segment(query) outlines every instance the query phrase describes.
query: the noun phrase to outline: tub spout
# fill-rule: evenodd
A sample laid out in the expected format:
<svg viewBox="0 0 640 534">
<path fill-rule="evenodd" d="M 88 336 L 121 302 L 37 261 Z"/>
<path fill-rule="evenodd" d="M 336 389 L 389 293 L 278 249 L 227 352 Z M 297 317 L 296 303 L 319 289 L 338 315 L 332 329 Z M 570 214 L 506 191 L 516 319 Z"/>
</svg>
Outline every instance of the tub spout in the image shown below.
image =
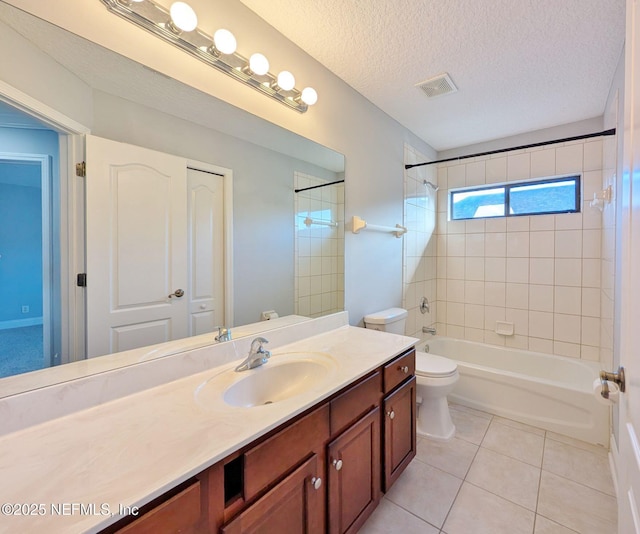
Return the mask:
<svg viewBox="0 0 640 534">
<path fill-rule="evenodd" d="M 429 334 L 436 335 L 436 328 L 434 327 L 422 327 L 422 332 L 425 333 Z"/>
</svg>

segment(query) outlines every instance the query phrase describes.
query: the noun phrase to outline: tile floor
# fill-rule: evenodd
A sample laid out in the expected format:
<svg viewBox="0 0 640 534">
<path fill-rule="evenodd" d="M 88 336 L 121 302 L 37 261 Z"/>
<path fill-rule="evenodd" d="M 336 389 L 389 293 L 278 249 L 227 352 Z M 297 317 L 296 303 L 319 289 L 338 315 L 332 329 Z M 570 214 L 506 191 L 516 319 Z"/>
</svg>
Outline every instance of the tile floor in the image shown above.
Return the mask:
<svg viewBox="0 0 640 534">
<path fill-rule="evenodd" d="M 405 472 L 383 499 L 380 505 L 361 530 L 360 534 L 382 534 L 391 533 L 416 534 L 559 534 L 616 532 L 617 506 L 606 449 L 459 405 L 451 405 L 451 415 L 457 430 L 456 437 L 448 442 L 439 442 L 418 438 L 417 455 Z"/>
</svg>

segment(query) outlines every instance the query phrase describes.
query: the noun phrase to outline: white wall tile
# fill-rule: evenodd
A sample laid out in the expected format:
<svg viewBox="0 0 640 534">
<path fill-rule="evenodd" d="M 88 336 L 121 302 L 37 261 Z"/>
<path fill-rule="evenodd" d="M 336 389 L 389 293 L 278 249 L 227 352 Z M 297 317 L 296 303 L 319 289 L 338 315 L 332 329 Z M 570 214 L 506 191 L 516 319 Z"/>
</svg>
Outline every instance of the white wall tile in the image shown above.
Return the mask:
<svg viewBox="0 0 640 534">
<path fill-rule="evenodd" d="M 506 267 L 507 270 L 506 275 L 507 276 L 506 281 L 512 283 L 520 283 L 525 284 L 529 283 L 529 258 L 507 258 L 506 261 L 507 262 Z"/>
<path fill-rule="evenodd" d="M 582 285 L 585 287 L 596 288 L 600 288 L 601 282 L 601 262 L 597 259 L 582 259 Z"/>
<path fill-rule="evenodd" d="M 522 335 L 515 335 L 513 336 L 509 336 L 505 338 L 505 346 L 511 348 L 515 349 L 528 350 L 528 343 L 529 337 Z"/>
<path fill-rule="evenodd" d="M 518 216 L 516 217 L 510 217 L 506 218 L 507 222 L 507 232 L 528 232 L 529 230 L 530 216 Z"/>
<path fill-rule="evenodd" d="M 555 230 L 578 230 L 582 229 L 582 213 L 564 213 L 555 215 Z"/>
<path fill-rule="evenodd" d="M 507 257 L 529 257 L 529 232 L 512 232 L 507 234 Z"/>
<path fill-rule="evenodd" d="M 461 187 L 465 187 L 466 175 L 466 168 L 465 164 L 461 164 L 448 167 L 447 177 L 449 189 Z"/>
<path fill-rule="evenodd" d="M 528 309 L 528 284 L 522 284 L 506 283 L 506 308 Z"/>
<path fill-rule="evenodd" d="M 550 285 L 539 285 L 531 284 L 529 287 L 529 309 L 535 311 L 553 312 L 554 304 L 554 287 Z"/>
<path fill-rule="evenodd" d="M 542 339 L 533 337 L 529 337 L 529 350 L 534 352 L 538 352 L 546 354 L 553 354 L 553 341 L 548 339 Z"/>
<path fill-rule="evenodd" d="M 474 328 L 482 330 L 484 329 L 484 306 L 475 304 L 465 304 L 465 327 Z"/>
<path fill-rule="evenodd" d="M 502 282 L 506 281 L 506 258 L 491 258 L 487 257 L 485 260 L 485 281 Z"/>
<path fill-rule="evenodd" d="M 448 325 L 464 326 L 464 304 L 450 301 L 447 306 L 447 321 Z"/>
<path fill-rule="evenodd" d="M 599 288 L 590 288 L 582 287 L 582 308 L 581 313 L 583 316 L 596 317 L 600 317 L 601 291 Z"/>
<path fill-rule="evenodd" d="M 583 230 L 583 239 L 582 248 L 583 258 L 590 258 L 592 259 L 601 257 L 601 230 L 597 229 L 591 229 L 587 230 Z"/>
<path fill-rule="evenodd" d="M 530 233 L 530 257 L 535 258 L 553 258 L 555 254 L 555 232 L 551 231 L 536 231 Z"/>
<path fill-rule="evenodd" d="M 546 231 L 555 229 L 555 215 L 539 215 L 537 216 L 532 216 L 530 222 L 530 231 Z"/>
<path fill-rule="evenodd" d="M 569 315 L 556 313 L 554 316 L 554 341 L 563 341 L 569 343 L 575 343 L 579 344 L 581 340 L 581 317 L 578 315 Z"/>
<path fill-rule="evenodd" d="M 592 317 L 582 317 L 582 323 L 581 342 L 583 345 L 596 346 L 600 346 L 600 333 L 601 329 L 600 318 Z"/>
<path fill-rule="evenodd" d="M 601 169 L 596 171 L 590 171 L 582 173 L 582 186 L 583 198 L 585 201 L 589 201 L 593 199 L 594 193 L 600 192 L 603 188 L 603 177 Z"/>
<path fill-rule="evenodd" d="M 598 170 L 604 168 L 602 167 L 603 145 L 601 138 L 593 141 L 585 142 L 584 146 L 583 167 L 584 171 Z"/>
<path fill-rule="evenodd" d="M 581 286 L 581 268 L 582 260 L 578 259 L 568 259 L 562 258 L 560 259 L 555 259 L 555 266 L 554 279 L 556 285 L 571 286 Z"/>
<path fill-rule="evenodd" d="M 479 304 L 484 305 L 485 301 L 484 290 L 484 282 L 475 281 L 471 281 L 467 280 L 465 283 L 465 302 L 469 304 Z"/>
<path fill-rule="evenodd" d="M 531 284 L 535 284 L 554 285 L 554 275 L 555 263 L 553 258 L 530 258 L 529 273 L 529 280 Z"/>
<path fill-rule="evenodd" d="M 484 281 L 485 277 L 485 259 L 482 257 L 466 257 L 465 260 L 465 279 L 468 280 L 480 281 Z"/>
<path fill-rule="evenodd" d="M 503 232 L 497 232 L 495 233 L 487 233 L 485 236 L 485 257 L 506 257 L 506 239 L 507 234 Z"/>
<path fill-rule="evenodd" d="M 516 309 L 507 307 L 505 311 L 505 320 L 514 324 L 514 334 L 517 335 L 527 336 L 529 327 L 528 323 L 529 321 L 529 313 L 530 313 L 528 309 Z"/>
<path fill-rule="evenodd" d="M 532 178 L 538 178 L 554 176 L 556 174 L 555 167 L 556 161 L 555 148 L 545 149 L 533 152 L 531 152 L 531 174 Z"/>
<path fill-rule="evenodd" d="M 473 185 L 480 185 L 485 183 L 485 161 L 479 161 L 466 164 L 466 185 L 470 186 Z"/>
<path fill-rule="evenodd" d="M 555 240 L 555 258 L 582 258 L 582 232 L 579 230 L 562 230 L 560 231 L 556 231 Z"/>
<path fill-rule="evenodd" d="M 484 219 L 477 219 L 475 220 L 469 220 L 465 221 L 465 231 L 467 234 L 472 233 L 483 233 L 484 235 L 485 229 L 485 223 Z"/>
<path fill-rule="evenodd" d="M 553 323 L 554 314 L 548 312 L 529 311 L 529 336 L 549 340 L 553 339 L 553 334 L 554 322 Z M 540 349 L 531 349 L 535 351 Z"/>
<path fill-rule="evenodd" d="M 574 144 L 569 146 L 559 147 L 556 150 L 556 174 L 577 173 L 582 171 L 583 159 L 583 144 Z"/>
<path fill-rule="evenodd" d="M 464 296 L 465 282 L 462 280 L 447 280 L 447 299 L 449 303 L 464 303 Z"/>
<path fill-rule="evenodd" d="M 485 290 L 485 304 L 489 306 L 500 306 L 504 307 L 506 302 L 506 283 L 502 282 L 485 282 L 484 288 Z"/>
<path fill-rule="evenodd" d="M 555 286 L 554 299 L 554 313 L 581 315 L 581 301 L 582 293 L 580 287 Z"/>
<path fill-rule="evenodd" d="M 497 157 L 499 158 L 488 159 L 486 162 L 486 183 L 490 183 L 503 182 L 507 181 L 507 157 Z"/>
<path fill-rule="evenodd" d="M 465 257 L 447 257 L 446 277 L 447 279 L 460 280 L 465 280 Z"/>
<path fill-rule="evenodd" d="M 530 169 L 530 153 L 525 153 L 521 154 L 507 155 L 507 180 L 512 181 L 527 179 L 531 178 Z"/>
<path fill-rule="evenodd" d="M 466 234 L 466 256 L 484 256 L 485 236 L 484 234 Z"/>
<path fill-rule="evenodd" d="M 554 341 L 553 348 L 554 355 L 556 354 L 567 357 L 579 358 L 580 356 L 581 348 L 579 344 L 569 343 L 558 341 Z"/>
<path fill-rule="evenodd" d="M 501 304 L 497 304 L 494 306 L 484 306 L 484 314 L 485 322 L 484 329 L 486 330 L 495 331 L 497 321 L 505 321 L 504 296 Z M 493 302 L 488 299 L 487 297 L 487 302 Z"/>
<path fill-rule="evenodd" d="M 495 218 L 491 218 L 485 219 L 485 230 L 487 233 L 500 232 L 506 232 L 506 217 L 497 217 Z"/>
<path fill-rule="evenodd" d="M 480 329 L 465 327 L 464 332 L 464 339 L 468 341 L 483 343 L 484 339 L 484 331 Z"/>
<path fill-rule="evenodd" d="M 447 234 L 447 253 L 449 257 L 454 256 L 465 256 L 465 250 L 466 234 Z"/>
</svg>

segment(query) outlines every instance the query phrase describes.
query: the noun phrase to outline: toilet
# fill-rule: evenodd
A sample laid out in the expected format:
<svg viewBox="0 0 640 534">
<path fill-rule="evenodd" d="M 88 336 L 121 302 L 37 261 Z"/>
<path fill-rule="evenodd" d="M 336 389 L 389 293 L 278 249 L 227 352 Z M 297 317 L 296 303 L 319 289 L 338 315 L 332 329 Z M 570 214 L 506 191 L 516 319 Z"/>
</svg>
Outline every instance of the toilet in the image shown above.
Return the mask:
<svg viewBox="0 0 640 534">
<path fill-rule="evenodd" d="M 445 441 L 450 440 L 455 434 L 455 427 L 451 419 L 446 397 L 453 389 L 459 378 L 456 363 L 447 358 L 432 354 L 416 351 L 416 370 L 418 415 L 417 420 L 417 434 L 434 440 Z M 391 308 L 365 316 L 364 321 L 366 328 L 404 335 L 406 318 L 409 312 L 401 308 Z"/>
</svg>

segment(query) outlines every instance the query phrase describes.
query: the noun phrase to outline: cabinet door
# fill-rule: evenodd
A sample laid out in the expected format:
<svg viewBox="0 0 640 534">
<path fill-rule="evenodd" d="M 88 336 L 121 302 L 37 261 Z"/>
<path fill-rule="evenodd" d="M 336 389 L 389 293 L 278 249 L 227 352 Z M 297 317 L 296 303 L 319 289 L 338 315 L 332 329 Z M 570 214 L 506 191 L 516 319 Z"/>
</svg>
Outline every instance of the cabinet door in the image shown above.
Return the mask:
<svg viewBox="0 0 640 534">
<path fill-rule="evenodd" d="M 416 455 L 416 378 L 414 377 L 394 392 L 385 398 L 383 403 L 384 417 L 384 492 L 388 491 L 397 478 Z"/>
<path fill-rule="evenodd" d="M 323 509 L 322 504 L 324 492 L 322 481 L 319 477 L 321 467 L 317 455 L 313 455 L 290 475 L 221 529 L 221 534 L 313 534 L 323 532 Z"/>
<path fill-rule="evenodd" d="M 376 407 L 328 445 L 328 504 L 329 530 L 330 534 L 340 534 L 357 531 L 376 507 L 380 499 L 380 408 Z"/>
</svg>

